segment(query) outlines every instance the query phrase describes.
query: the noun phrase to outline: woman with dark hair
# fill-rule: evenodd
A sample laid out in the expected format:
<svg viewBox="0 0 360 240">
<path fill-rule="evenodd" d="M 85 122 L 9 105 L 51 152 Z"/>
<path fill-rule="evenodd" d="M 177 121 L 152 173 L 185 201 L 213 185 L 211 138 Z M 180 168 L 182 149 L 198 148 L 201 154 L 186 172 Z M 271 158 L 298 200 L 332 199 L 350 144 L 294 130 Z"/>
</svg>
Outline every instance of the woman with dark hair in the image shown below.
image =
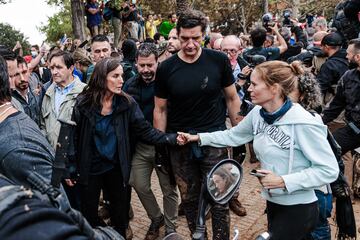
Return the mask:
<svg viewBox="0 0 360 240">
<path fill-rule="evenodd" d="M 221 167 L 213 173 L 212 179 L 214 183 L 216 188 L 215 197 L 219 199 L 223 197 L 227 193 L 231 186 L 235 182 L 235 178 L 227 168 Z"/>
<path fill-rule="evenodd" d="M 252 102 L 257 105 L 239 124 L 228 130 L 209 133 L 200 133 L 196 135 L 181 133 L 178 139 L 181 144 L 191 141 L 197 141 L 202 147 L 207 145 L 216 147 L 237 146 L 253 140 L 254 150 L 261 164 L 261 169 L 256 170 L 264 176 L 258 178 L 263 187 L 262 196 L 267 200 L 267 208 L 268 230 L 273 240 L 280 240 L 287 239 L 300 240 L 309 238 L 316 225 L 319 213 L 317 200 L 314 189 L 337 180 L 339 169 L 335 156 L 327 140 L 327 127 L 315 119 L 312 114 L 307 111 L 300 105 L 291 101 L 287 96 L 294 90 L 298 81 L 302 78 L 304 72 L 299 62 L 287 63 L 279 61 L 269 61 L 256 66 L 251 75 L 251 84 L 248 90 L 251 96 Z"/>
<path fill-rule="evenodd" d="M 11 95 L 10 88 L 9 77 L 7 69 L 7 65 L 6 62 L 2 56 L 0 56 L 0 104 L 4 104 L 11 101 Z"/>
<path fill-rule="evenodd" d="M 129 212 L 131 191 L 128 183 L 130 172 L 133 141 L 135 136 L 151 144 L 176 144 L 176 134 L 166 134 L 155 129 L 145 119 L 138 105 L 133 98 L 122 91 L 123 79 L 123 69 L 118 60 L 107 58 L 97 63 L 88 86 L 84 90 L 78 97 L 74 108 L 73 119 L 76 124 L 74 138 L 74 143 L 76 166 L 78 177 L 76 181 L 80 188 L 81 211 L 93 227 L 102 224 L 98 216 L 98 206 L 101 189 L 110 201 L 110 211 L 111 223 L 120 234 L 124 236 L 129 222 Z M 75 184 L 73 179 L 69 184 Z"/>
<path fill-rule="evenodd" d="M 298 79 L 296 86 L 293 91 L 289 95 L 290 99 L 294 102 L 300 104 L 304 109 L 313 113 L 314 119 L 318 120 L 321 123 L 323 123 L 320 115 L 316 114 L 316 112 L 321 113 L 321 94 L 319 85 L 315 77 L 311 73 L 306 73 Z M 327 218 L 331 217 L 332 207 L 332 195 L 330 185 L 326 184 L 315 189 L 315 193 L 318 200 L 319 210 L 319 217 L 318 222 L 315 229 L 311 232 L 312 240 L 320 240 L 331 239 L 331 229 L 329 224 Z"/>
</svg>

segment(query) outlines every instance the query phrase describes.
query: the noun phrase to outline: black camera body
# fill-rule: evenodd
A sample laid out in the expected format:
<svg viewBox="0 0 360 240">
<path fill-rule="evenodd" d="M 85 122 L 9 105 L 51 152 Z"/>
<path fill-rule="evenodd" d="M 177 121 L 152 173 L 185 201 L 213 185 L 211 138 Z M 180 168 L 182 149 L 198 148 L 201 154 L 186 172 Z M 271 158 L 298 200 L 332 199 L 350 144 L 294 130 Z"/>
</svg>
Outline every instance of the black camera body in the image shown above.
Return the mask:
<svg viewBox="0 0 360 240">
<path fill-rule="evenodd" d="M 292 11 L 290 9 L 286 9 L 285 11 L 284 9 L 283 15 L 283 19 L 284 17 L 282 24 L 283 27 L 292 27 L 293 25 L 292 20 L 291 22 Z"/>
<path fill-rule="evenodd" d="M 272 29 L 271 31 L 270 27 L 274 27 L 275 25 L 275 23 L 273 21 L 273 17 L 271 13 L 267 13 L 263 15 L 262 18 L 263 27 L 268 31 L 266 32 L 272 32 Z"/>
</svg>

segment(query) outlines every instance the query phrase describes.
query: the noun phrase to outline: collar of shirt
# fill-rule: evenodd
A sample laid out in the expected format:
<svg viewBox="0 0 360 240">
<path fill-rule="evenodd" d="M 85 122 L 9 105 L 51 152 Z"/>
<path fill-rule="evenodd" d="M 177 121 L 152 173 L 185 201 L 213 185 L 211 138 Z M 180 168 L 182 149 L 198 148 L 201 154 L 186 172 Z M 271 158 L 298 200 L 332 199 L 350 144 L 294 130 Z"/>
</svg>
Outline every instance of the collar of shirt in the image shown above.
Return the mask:
<svg viewBox="0 0 360 240">
<path fill-rule="evenodd" d="M 61 105 L 65 99 L 66 95 L 73 89 L 75 84 L 75 80 L 63 88 L 60 87 L 56 85 L 55 88 L 55 112 L 57 117 L 59 116 L 60 110 Z"/>
<path fill-rule="evenodd" d="M 64 95 L 70 92 L 73 88 L 75 84 L 75 78 L 74 81 L 73 81 L 69 84 L 63 88 L 59 87 L 61 86 L 56 85 L 55 88 L 55 92 L 59 94 Z"/>
<path fill-rule="evenodd" d="M 16 89 L 14 90 L 28 103 L 29 98 L 28 93 L 29 95 L 29 89 L 27 89 L 26 95 L 24 95 L 19 91 Z"/>
<path fill-rule="evenodd" d="M 233 75 L 235 80 L 239 79 L 238 78 L 237 76 L 241 71 L 241 69 L 238 63 L 237 63 L 233 71 Z"/>
</svg>

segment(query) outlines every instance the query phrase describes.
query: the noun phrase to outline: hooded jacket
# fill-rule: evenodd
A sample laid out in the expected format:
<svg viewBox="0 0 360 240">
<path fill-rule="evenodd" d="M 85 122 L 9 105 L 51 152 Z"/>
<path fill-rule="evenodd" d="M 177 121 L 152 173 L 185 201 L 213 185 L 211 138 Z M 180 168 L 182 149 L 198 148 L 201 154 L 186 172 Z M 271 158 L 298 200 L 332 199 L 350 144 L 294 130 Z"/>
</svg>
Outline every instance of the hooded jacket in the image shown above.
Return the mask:
<svg viewBox="0 0 360 240">
<path fill-rule="evenodd" d="M 262 169 L 269 170 L 283 178 L 285 185 L 285 189 L 272 189 L 269 191 L 263 190 L 262 195 L 268 201 L 283 205 L 290 205 L 311 203 L 317 200 L 314 190 L 314 188 L 330 183 L 336 180 L 339 172 L 338 165 L 335 157 L 327 140 L 327 127 L 318 120 L 298 104 L 293 104 L 289 111 L 282 117 L 271 125 L 267 124 L 260 115 L 261 106 L 256 106 L 238 125 L 228 130 L 209 133 L 199 133 L 201 146 L 208 145 L 216 147 L 238 146 L 244 144 L 253 140 L 253 145 L 257 158 L 260 160 Z M 293 154 L 293 161 L 290 160 Z"/>
</svg>

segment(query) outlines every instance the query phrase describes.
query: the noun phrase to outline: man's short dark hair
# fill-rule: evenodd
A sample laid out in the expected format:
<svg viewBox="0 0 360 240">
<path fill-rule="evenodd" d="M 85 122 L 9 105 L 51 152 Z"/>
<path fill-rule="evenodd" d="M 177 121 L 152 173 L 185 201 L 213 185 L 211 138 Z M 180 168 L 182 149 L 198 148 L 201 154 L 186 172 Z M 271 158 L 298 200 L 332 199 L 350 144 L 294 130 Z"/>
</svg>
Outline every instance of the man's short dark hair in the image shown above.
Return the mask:
<svg viewBox="0 0 360 240">
<path fill-rule="evenodd" d="M 65 64 L 68 69 L 72 66 L 74 65 L 74 60 L 71 53 L 66 51 L 57 51 L 55 52 L 50 56 L 49 61 L 50 63 L 54 57 L 62 57 Z"/>
<path fill-rule="evenodd" d="M 349 41 L 348 45 L 354 45 L 354 49 L 356 53 L 359 53 L 360 51 L 360 38 L 355 38 L 357 39 L 353 39 Z"/>
<path fill-rule="evenodd" d="M 199 26 L 201 26 L 201 31 L 204 33 L 206 29 L 208 22 L 205 15 L 201 11 L 190 9 L 188 9 L 179 16 L 178 21 L 176 27 L 178 33 L 180 33 L 180 28 L 184 28 L 186 29 L 193 28 Z"/>
<path fill-rule="evenodd" d="M 35 48 L 38 52 L 39 50 L 39 46 L 37 45 L 32 45 L 31 48 Z"/>
<path fill-rule="evenodd" d="M 95 42 L 107 42 L 111 43 L 110 42 L 107 36 L 105 35 L 100 34 L 95 36 L 91 39 L 91 44 L 93 44 Z"/>
<path fill-rule="evenodd" d="M 18 66 L 20 64 L 25 64 L 27 67 L 27 63 L 23 57 L 19 56 L 17 56 L 17 62 Z"/>
<path fill-rule="evenodd" d="M 259 47 L 263 46 L 264 43 L 266 39 L 266 29 L 261 27 L 258 27 L 254 29 L 250 32 L 250 38 L 251 36 L 252 43 L 254 47 Z"/>
<path fill-rule="evenodd" d="M 1 55 L 0 57 L 0 104 L 3 104 L 4 102 L 11 101 L 11 94 L 10 90 L 9 77 L 7 68 L 7 64 L 5 60 Z"/>
<path fill-rule="evenodd" d="M 147 43 L 142 43 L 137 50 L 136 54 L 136 58 L 137 60 L 139 56 L 142 57 L 148 57 L 152 55 L 152 54 L 154 55 L 156 60 L 158 59 L 158 54 L 156 45 L 153 43 L 145 42 Z"/>
<path fill-rule="evenodd" d="M 16 60 L 17 56 L 15 52 L 11 51 L 11 50 L 4 46 L 1 46 L 0 49 L 0 56 L 1 56 L 7 61 L 12 61 Z"/>
</svg>

